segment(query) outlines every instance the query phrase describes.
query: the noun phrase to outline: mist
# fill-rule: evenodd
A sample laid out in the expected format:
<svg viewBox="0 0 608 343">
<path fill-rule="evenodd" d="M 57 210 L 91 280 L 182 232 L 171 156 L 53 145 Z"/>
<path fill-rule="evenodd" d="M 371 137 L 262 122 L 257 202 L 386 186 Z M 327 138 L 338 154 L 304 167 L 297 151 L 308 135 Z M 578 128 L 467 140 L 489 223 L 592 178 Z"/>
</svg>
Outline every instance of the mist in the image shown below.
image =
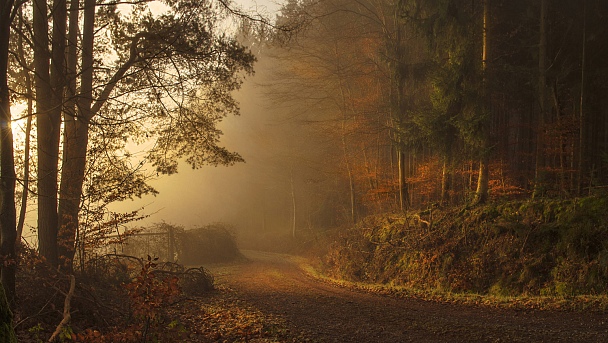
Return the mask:
<svg viewBox="0 0 608 343">
<path fill-rule="evenodd" d="M 0 74 L 0 257 L 0 336 L 16 341 L 135 342 L 460 342 L 521 341 L 608 342 L 608 97 L 607 1 L 483 1 L 289 0 L 280 5 L 272 0 L 110 1 L 39 1 L 11 1 L 0 7 L 0 50 L 7 66 Z"/>
<path fill-rule="evenodd" d="M 336 176 L 324 167 L 329 156 L 327 140 L 314 124 L 308 123 L 301 109 L 279 104 L 271 96 L 272 89 L 267 82 L 273 77 L 271 57 L 259 53 L 255 76 L 247 77 L 239 91 L 234 94 L 240 105 L 240 116 L 226 117 L 219 126 L 223 133 L 220 145 L 240 154 L 246 162 L 229 166 L 204 166 L 195 170 L 181 160 L 177 175 L 159 175 L 150 183 L 160 194 L 111 204 L 112 211 L 123 212 L 139 209 L 148 217 L 131 225 L 148 227 L 155 223 L 164 222 L 189 229 L 219 222 L 233 227 L 241 240 L 250 237 L 268 239 L 294 236 L 294 200 L 295 204 L 295 231 L 311 230 L 315 227 L 333 224 L 333 215 L 328 216 L 325 224 L 318 222 L 324 212 L 322 208 L 328 189 L 333 189 L 338 182 Z"/>
</svg>

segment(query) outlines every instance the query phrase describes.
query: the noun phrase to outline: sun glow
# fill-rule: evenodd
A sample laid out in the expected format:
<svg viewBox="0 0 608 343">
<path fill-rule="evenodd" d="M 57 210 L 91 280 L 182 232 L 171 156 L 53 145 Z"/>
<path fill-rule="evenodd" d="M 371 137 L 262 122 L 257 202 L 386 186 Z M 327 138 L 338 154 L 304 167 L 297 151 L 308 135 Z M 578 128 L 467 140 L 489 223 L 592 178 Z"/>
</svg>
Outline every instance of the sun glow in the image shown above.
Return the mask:
<svg viewBox="0 0 608 343">
<path fill-rule="evenodd" d="M 13 133 L 14 147 L 17 148 L 23 148 L 25 141 L 25 131 L 27 119 L 27 102 L 17 102 L 11 105 L 11 115 L 13 119 L 11 125 Z"/>
</svg>

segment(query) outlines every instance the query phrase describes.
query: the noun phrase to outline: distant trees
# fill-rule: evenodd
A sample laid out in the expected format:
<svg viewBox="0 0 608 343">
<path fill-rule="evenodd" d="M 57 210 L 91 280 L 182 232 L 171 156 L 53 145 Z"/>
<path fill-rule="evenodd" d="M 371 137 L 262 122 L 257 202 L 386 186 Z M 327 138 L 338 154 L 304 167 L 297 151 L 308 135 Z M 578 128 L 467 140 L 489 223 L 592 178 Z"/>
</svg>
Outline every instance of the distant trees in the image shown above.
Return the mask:
<svg viewBox="0 0 608 343">
<path fill-rule="evenodd" d="M 349 221 L 364 214 L 386 209 L 423 208 L 435 203 L 447 204 L 478 203 L 488 199 L 535 196 L 566 197 L 601 192 L 608 184 L 608 142 L 605 92 L 608 49 L 599 43 L 608 37 L 608 31 L 601 21 L 608 12 L 608 4 L 601 1 L 569 2 L 485 0 L 481 1 L 444 0 L 360 0 L 356 1 L 288 2 L 282 15 L 308 19 L 309 27 L 276 53 L 280 91 L 274 92 L 274 99 L 282 99 L 306 122 L 316 122 L 335 150 L 344 157 L 333 165 L 342 180 L 342 204 L 350 203 Z"/>
<path fill-rule="evenodd" d="M 313 4 L 292 4 L 284 14 L 312 18 L 310 25 L 284 50 L 273 50 L 276 61 L 269 93 L 275 101 L 291 108 L 291 116 L 296 121 L 317 129 L 320 134 L 319 141 L 330 141 L 336 153 L 331 153 L 332 159 L 326 162 L 326 172 L 340 174 L 339 182 L 345 187 L 342 195 L 336 197 L 341 200 L 337 207 L 345 209 L 339 214 L 352 223 L 367 213 L 366 199 L 377 199 L 380 207 L 386 200 L 387 181 L 392 183 L 391 171 L 386 169 L 387 164 L 379 161 L 385 158 L 390 165 L 390 155 L 385 153 L 384 147 L 390 145 L 389 127 L 394 126 L 397 131 L 397 117 L 391 117 L 391 87 L 396 84 L 385 82 L 395 78 L 389 73 L 390 65 L 394 65 L 393 54 L 383 40 L 383 35 L 394 35 L 394 11 L 379 3 L 380 8 L 364 8 L 361 3 L 349 1 L 338 1 Z M 371 23 L 384 26 L 385 32 L 371 30 Z M 340 16 L 323 17 L 325 13 L 336 13 L 344 11 Z M 387 52 L 383 57 L 374 54 L 379 48 Z M 287 21 L 291 18 L 279 18 Z"/>
</svg>

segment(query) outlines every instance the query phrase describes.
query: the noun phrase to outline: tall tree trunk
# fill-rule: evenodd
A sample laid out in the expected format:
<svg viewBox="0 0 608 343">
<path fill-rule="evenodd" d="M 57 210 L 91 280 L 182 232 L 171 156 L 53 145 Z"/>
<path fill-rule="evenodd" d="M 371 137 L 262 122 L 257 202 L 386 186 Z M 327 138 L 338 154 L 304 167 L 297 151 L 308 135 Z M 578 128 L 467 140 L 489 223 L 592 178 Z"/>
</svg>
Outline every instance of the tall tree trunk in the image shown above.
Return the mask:
<svg viewBox="0 0 608 343">
<path fill-rule="evenodd" d="M 444 205 L 448 204 L 449 200 L 448 198 L 450 186 L 450 177 L 448 168 L 449 164 L 447 155 L 445 156 L 443 161 L 442 170 L 441 188 L 440 201 L 441 204 Z"/>
<path fill-rule="evenodd" d="M 15 282 L 16 260 L 15 252 L 16 240 L 15 182 L 15 174 L 13 148 L 13 139 L 11 123 L 10 101 L 8 83 L 8 62 L 11 16 L 14 4 L 14 0 L 2 0 L 0 4 L 0 203 L 0 255 L 3 260 L 0 273 L 0 279 L 10 305 L 15 306 Z"/>
<path fill-rule="evenodd" d="M 399 198 L 400 210 L 404 211 L 407 209 L 409 201 L 408 196 L 407 180 L 406 176 L 407 172 L 406 169 L 406 165 L 405 158 L 406 160 L 406 155 L 401 148 L 397 149 L 398 159 L 398 170 L 399 192 Z"/>
<path fill-rule="evenodd" d="M 404 97 L 405 83 L 404 66 L 403 35 L 400 14 L 400 2 L 395 8 L 393 20 L 395 27 L 395 38 L 392 57 L 394 60 L 392 73 L 394 74 L 395 82 L 395 107 L 398 124 L 400 127 L 400 135 L 403 135 L 403 127 L 406 121 L 406 105 Z M 400 210 L 404 211 L 408 208 L 409 200 L 406 165 L 405 160 L 406 156 L 405 151 L 405 145 L 401 136 L 399 139 L 399 146 L 397 150 L 398 158 L 398 175 Z"/>
<path fill-rule="evenodd" d="M 293 169 L 290 169 L 290 184 L 291 188 L 292 208 L 292 238 L 296 238 L 297 217 L 296 214 L 297 214 L 296 209 L 297 211 L 296 203 L 295 188 L 293 174 Z"/>
<path fill-rule="evenodd" d="M 34 55 L 36 75 L 36 86 L 38 153 L 38 227 L 39 249 L 40 253 L 51 266 L 58 267 L 58 218 L 57 207 L 58 189 L 57 185 L 58 171 L 59 145 L 61 126 L 61 116 L 65 84 L 65 67 L 64 62 L 65 56 L 67 9 L 65 0 L 54 0 L 52 15 L 53 22 L 52 37 L 52 53 L 48 53 L 48 26 L 46 4 L 45 0 L 34 0 Z M 49 62 L 49 54 L 52 62 Z"/>
<path fill-rule="evenodd" d="M 480 160 L 479 165 L 479 171 L 477 185 L 476 194 L 474 204 L 481 204 L 485 203 L 488 199 L 489 183 L 489 157 L 485 154 Z"/>
<path fill-rule="evenodd" d="M 454 150 L 453 145 L 457 138 L 457 132 L 455 127 L 451 124 L 447 123 L 448 127 L 444 138 L 445 140 L 442 149 L 443 158 L 442 179 L 441 188 L 440 203 L 445 205 L 452 200 L 449 197 L 449 191 L 453 186 L 453 182 L 450 181 L 453 175 L 452 171 L 453 153 Z M 462 101 L 460 97 L 456 100 L 452 100 L 449 105 L 446 112 L 448 120 L 450 121 L 461 113 L 462 109 Z"/>
<path fill-rule="evenodd" d="M 562 131 L 559 136 L 559 162 L 560 170 L 559 174 L 560 182 L 560 193 L 564 196 L 570 194 L 566 187 L 566 140 L 565 136 Z M 556 113 L 557 120 L 560 127 L 563 126 L 563 122 L 564 120 L 559 101 L 557 93 L 557 84 L 554 84 L 551 88 L 553 103 Z"/>
<path fill-rule="evenodd" d="M 45 135 L 49 135 L 46 130 L 48 125 L 44 125 L 52 105 L 51 96 L 52 92 L 50 86 L 50 58 L 48 48 L 49 43 L 48 36 L 47 5 L 45 0 L 34 0 L 33 5 L 33 31 L 34 59 L 37 121 L 38 127 L 38 160 L 39 158 L 38 171 L 39 175 L 38 182 L 38 223 L 39 252 L 51 263 L 56 262 L 56 236 L 54 236 L 52 231 L 53 223 L 49 223 L 44 215 L 40 215 L 49 207 L 53 206 L 46 203 L 46 198 L 56 198 L 56 192 L 52 192 L 48 186 L 45 187 L 45 180 L 50 178 L 52 182 L 46 182 L 48 184 L 53 182 L 52 175 L 49 175 L 46 167 L 52 148 L 48 146 L 50 143 Z"/>
<path fill-rule="evenodd" d="M 58 211 L 60 227 L 59 238 L 62 243 L 59 253 L 63 267 L 71 271 L 75 252 L 75 243 L 79 225 L 78 217 L 86 164 L 86 156 L 88 144 L 89 126 L 89 121 L 91 117 L 93 66 L 93 48 L 95 4 L 94 0 L 85 0 L 84 23 L 82 47 L 82 59 L 81 94 L 67 109 L 64 121 L 63 162 L 61 176 L 59 206 Z M 72 99 L 76 99 L 76 64 L 77 55 L 76 51 L 78 26 L 78 0 L 72 0 L 72 9 L 70 17 L 70 28 L 68 60 L 68 75 L 72 76 L 68 92 Z"/>
<path fill-rule="evenodd" d="M 479 172 L 477 186 L 474 203 L 479 204 L 484 203 L 488 200 L 489 182 L 489 132 L 491 121 L 488 105 L 487 84 L 487 58 L 488 40 L 489 0 L 483 0 L 483 22 L 482 45 L 482 90 L 483 114 L 484 116 L 481 129 L 482 141 L 482 156 L 479 165 Z"/>
<path fill-rule="evenodd" d="M 354 178 L 349 158 L 348 157 L 348 151 L 345 136 L 345 118 L 342 121 L 342 147 L 349 183 L 350 205 L 350 211 L 351 221 L 353 224 L 356 223 L 357 214 L 356 209 L 356 196 L 355 189 Z"/>
<path fill-rule="evenodd" d="M 30 138 L 32 125 L 33 109 L 33 101 L 30 96 L 28 100 L 28 116 L 26 122 L 24 150 L 24 156 L 23 189 L 21 197 L 21 204 L 17 223 L 16 244 L 20 244 L 21 242 L 27 209 L 27 203 L 29 192 L 30 162 Z M 29 72 L 26 72 L 26 83 L 27 93 L 31 96 L 32 95 L 31 82 Z"/>
<path fill-rule="evenodd" d="M 585 87 L 586 77 L 585 73 L 586 63 L 586 0 L 583 0 L 583 28 L 581 66 L 581 85 L 579 109 L 579 152 L 578 169 L 577 192 L 578 196 L 582 195 L 585 170 L 586 170 L 586 160 L 587 130 L 586 126 L 587 122 L 584 105 L 585 103 Z"/>
<path fill-rule="evenodd" d="M 71 272 L 74 252 L 74 240 L 69 238 L 76 236 L 71 231 L 76 231 L 75 228 L 74 217 L 70 215 L 71 210 L 74 206 L 78 209 L 80 199 L 74 199 L 73 194 L 73 188 L 75 187 L 74 172 L 74 151 L 77 147 L 76 144 L 78 140 L 79 127 L 76 116 L 77 110 L 77 100 L 76 100 L 78 49 L 78 28 L 79 24 L 78 15 L 79 0 L 70 0 L 69 27 L 67 42 L 66 74 L 67 78 L 66 97 L 63 115 L 64 120 L 63 143 L 63 157 L 60 181 L 58 209 L 58 239 L 61 243 L 58 248 L 59 262 L 65 271 Z"/>
<path fill-rule="evenodd" d="M 355 188 L 354 177 L 351 164 L 348 155 L 348 148 L 346 140 L 346 131 L 347 111 L 347 97 L 339 65 L 336 72 L 339 79 L 339 83 L 341 99 L 342 104 L 341 109 L 342 120 L 341 121 L 341 139 L 343 155 L 349 182 L 350 202 L 350 210 L 351 222 L 355 225 L 357 218 L 357 209 Z M 334 53 L 337 58 L 339 55 L 337 45 L 335 46 Z"/>
<path fill-rule="evenodd" d="M 29 192 L 30 162 L 30 138 L 32 125 L 33 111 L 33 86 L 30 71 L 23 67 L 23 75 L 25 84 L 27 100 L 27 115 L 24 146 L 24 156 L 23 189 L 21 199 L 21 203 L 16 230 L 16 243 L 18 247 L 21 242 L 27 207 L 27 203 Z M 24 67 L 26 65 L 25 58 L 25 52 L 23 48 L 24 43 L 21 34 L 18 37 L 18 52 L 21 63 Z M 22 12 L 22 8 L 19 9 L 20 20 L 23 24 Z M 23 29 L 23 25 L 21 25 L 21 29 Z"/>
<path fill-rule="evenodd" d="M 61 252 L 68 268 L 72 266 L 74 255 L 76 238 L 78 234 L 78 217 L 86 166 L 86 159 L 90 121 L 98 113 L 109 98 L 117 83 L 138 60 L 139 54 L 137 47 L 143 35 L 138 36 L 132 40 L 129 58 L 118 69 L 101 91 L 97 100 L 93 103 L 93 51 L 95 12 L 96 5 L 95 0 L 85 0 L 84 9 L 84 26 L 82 34 L 82 54 L 81 93 L 78 97 L 76 114 L 67 120 L 63 154 L 64 160 L 61 178 L 61 197 L 59 205 L 59 210 L 61 222 L 61 236 L 65 245 Z"/>
<path fill-rule="evenodd" d="M 544 137 L 547 107 L 546 94 L 546 70 L 547 36 L 547 19 L 548 7 L 547 0 L 541 0 L 539 36 L 539 40 L 538 83 L 538 99 L 540 107 L 537 130 L 536 147 L 535 178 L 534 185 L 533 198 L 537 197 L 542 195 L 543 183 L 543 174 L 541 170 L 544 166 Z"/>
<path fill-rule="evenodd" d="M 173 226 L 169 225 L 168 227 L 167 225 L 168 234 L 167 261 L 170 262 L 174 262 L 175 260 L 175 231 Z"/>
</svg>

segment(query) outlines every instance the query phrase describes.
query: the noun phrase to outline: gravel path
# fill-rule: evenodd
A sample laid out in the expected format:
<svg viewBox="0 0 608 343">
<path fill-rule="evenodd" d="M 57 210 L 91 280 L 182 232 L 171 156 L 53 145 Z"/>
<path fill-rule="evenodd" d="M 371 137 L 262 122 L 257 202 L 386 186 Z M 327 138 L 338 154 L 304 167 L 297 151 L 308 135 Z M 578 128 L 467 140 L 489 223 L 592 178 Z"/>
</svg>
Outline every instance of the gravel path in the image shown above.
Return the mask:
<svg viewBox="0 0 608 343">
<path fill-rule="evenodd" d="M 608 315 L 564 312 L 511 310 L 431 302 L 422 300 L 397 298 L 354 291 L 323 283 L 309 277 L 292 261 L 284 255 L 246 251 L 245 255 L 251 261 L 246 263 L 212 268 L 219 284 L 234 291 L 235 296 L 266 315 L 282 319 L 295 341 L 324 342 L 586 342 L 608 342 Z"/>
</svg>

